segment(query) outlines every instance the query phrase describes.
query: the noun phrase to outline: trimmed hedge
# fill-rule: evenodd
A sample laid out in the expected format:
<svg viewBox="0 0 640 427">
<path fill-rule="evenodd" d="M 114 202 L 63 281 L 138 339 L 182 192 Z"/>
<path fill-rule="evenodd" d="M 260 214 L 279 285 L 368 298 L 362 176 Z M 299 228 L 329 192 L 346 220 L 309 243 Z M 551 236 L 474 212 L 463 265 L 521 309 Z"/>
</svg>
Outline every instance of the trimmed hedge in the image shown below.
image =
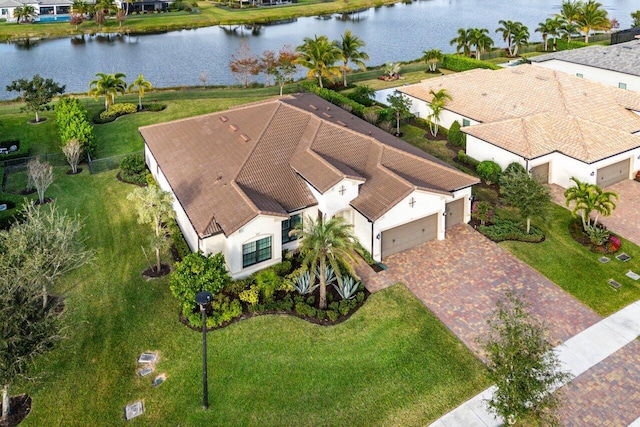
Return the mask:
<svg viewBox="0 0 640 427">
<path fill-rule="evenodd" d="M 502 171 L 501 167 L 495 162 L 490 160 L 486 160 L 479 163 L 476 167 L 476 171 L 481 179 L 488 184 L 493 183 L 498 183 L 501 175 Z"/>
<path fill-rule="evenodd" d="M 530 228 L 530 232 L 528 235 L 521 224 L 513 221 L 497 219 L 494 225 L 484 226 L 480 226 L 478 229 L 481 233 L 493 241 L 498 242 L 509 240 L 534 243 L 542 242 L 545 238 L 544 234 L 539 228 L 532 226 Z"/>
<path fill-rule="evenodd" d="M 454 121 L 449 129 L 447 133 L 447 138 L 450 143 L 455 146 L 461 146 L 464 148 L 466 145 L 466 136 L 460 129 L 461 127 L 459 121 Z"/>
<path fill-rule="evenodd" d="M 483 61 L 465 57 L 465 56 L 450 54 L 445 54 L 442 63 L 442 67 L 449 70 L 458 72 L 471 70 L 479 68 L 497 70 L 502 69 L 499 66 Z"/>
<path fill-rule="evenodd" d="M 137 111 L 137 106 L 132 103 L 122 103 L 118 104 L 114 104 L 110 106 L 109 110 L 100 113 L 100 119 L 104 121 L 112 121 L 119 117 L 124 115 L 136 113 Z"/>
<path fill-rule="evenodd" d="M 147 172 L 145 160 L 143 154 L 133 154 L 125 157 L 120 164 L 120 178 L 125 181 L 140 185 L 147 185 Z"/>
<path fill-rule="evenodd" d="M 358 117 L 362 118 L 365 110 L 365 106 L 335 91 L 326 88 L 322 88 L 311 82 L 305 82 L 301 85 L 310 92 L 314 93 L 324 99 L 340 107 L 346 104 L 352 108 L 352 113 Z"/>
<path fill-rule="evenodd" d="M 60 99 L 55 108 L 56 118 L 62 147 L 70 140 L 75 139 L 81 142 L 85 153 L 94 156 L 97 148 L 96 140 L 93 129 L 88 117 L 88 113 L 86 109 L 77 98 L 65 97 Z"/>
<path fill-rule="evenodd" d="M 480 162 L 474 158 L 471 157 L 467 155 L 464 151 L 465 150 L 460 150 L 458 153 L 457 158 L 459 161 L 474 168 L 476 168 Z"/>
</svg>

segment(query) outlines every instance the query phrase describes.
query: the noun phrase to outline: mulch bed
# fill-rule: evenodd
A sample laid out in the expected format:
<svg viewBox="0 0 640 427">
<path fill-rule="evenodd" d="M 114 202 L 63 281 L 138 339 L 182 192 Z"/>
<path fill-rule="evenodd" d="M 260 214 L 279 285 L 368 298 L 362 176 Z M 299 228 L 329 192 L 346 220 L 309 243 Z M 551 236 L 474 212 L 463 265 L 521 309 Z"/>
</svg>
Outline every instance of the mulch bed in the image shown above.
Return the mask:
<svg viewBox="0 0 640 427">
<path fill-rule="evenodd" d="M 29 195 L 34 193 L 38 190 L 34 189 L 29 190 L 25 189 L 19 192 L 20 195 Z"/>
<path fill-rule="evenodd" d="M 620 248 L 613 250 L 609 250 L 609 247 L 606 245 L 600 246 L 594 245 L 591 241 L 589 237 L 583 230 L 581 220 L 570 221 L 569 228 L 569 232 L 571 236 L 576 242 L 580 244 L 584 247 L 589 249 L 591 252 L 603 254 L 609 254 L 618 252 Z"/>
<path fill-rule="evenodd" d="M 74 174 L 73 170 L 69 170 L 65 173 L 68 175 L 74 175 L 79 174 L 81 173 L 83 169 L 81 168 L 77 168 L 76 172 Z"/>
<path fill-rule="evenodd" d="M 46 122 L 48 119 L 45 117 L 41 117 L 37 122 L 35 119 L 35 118 L 28 121 L 29 124 L 40 124 Z"/>
<path fill-rule="evenodd" d="M 34 203 L 36 205 L 42 205 L 50 203 L 51 203 L 55 200 L 52 198 L 44 198 L 42 204 L 39 200 L 35 200 Z"/>
<path fill-rule="evenodd" d="M 167 264 L 161 264 L 161 266 L 160 271 L 156 271 L 155 266 L 147 269 L 142 272 L 142 276 L 146 279 L 149 280 L 165 276 L 171 272 L 171 267 Z"/>
<path fill-rule="evenodd" d="M 25 394 L 16 396 L 10 397 L 10 413 L 8 417 L 8 422 L 4 423 L 0 422 L 0 427 L 11 427 L 19 425 L 23 420 L 27 417 L 31 410 L 32 401 L 31 397 Z M 0 413 L 2 407 L 0 401 Z"/>
</svg>

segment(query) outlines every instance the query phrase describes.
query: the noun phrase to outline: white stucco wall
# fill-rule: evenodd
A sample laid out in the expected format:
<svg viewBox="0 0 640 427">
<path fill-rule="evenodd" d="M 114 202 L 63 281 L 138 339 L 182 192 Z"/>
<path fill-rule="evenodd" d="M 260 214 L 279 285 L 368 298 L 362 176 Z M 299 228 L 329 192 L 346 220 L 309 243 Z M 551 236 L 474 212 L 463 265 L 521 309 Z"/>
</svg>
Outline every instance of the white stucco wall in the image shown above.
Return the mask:
<svg viewBox="0 0 640 427">
<path fill-rule="evenodd" d="M 521 157 L 513 153 L 511 153 L 496 146 L 488 143 L 471 135 L 467 135 L 466 152 L 467 155 L 479 161 L 491 160 L 499 164 L 503 170 L 505 168 L 512 162 L 518 162 L 525 166 Z"/>
<path fill-rule="evenodd" d="M 479 124 L 480 122 L 477 121 L 449 110 L 445 106 L 440 115 L 440 120 L 439 124 L 443 127 L 449 129 L 454 121 L 458 121 L 461 126 L 463 125 L 463 120 L 465 119 L 469 121 L 469 125 Z M 432 112 L 430 104 L 423 100 L 405 94 L 412 102 L 411 109 L 411 113 L 425 120 Z"/>
<path fill-rule="evenodd" d="M 308 183 L 306 184 L 318 202 L 317 208 L 325 215 L 330 218 L 332 216 L 337 212 L 349 207 L 349 203 L 358 196 L 359 185 L 363 182 L 350 179 L 344 179 L 323 193 L 321 193 Z M 340 193 L 341 188 L 345 188 L 343 194 Z"/>
<path fill-rule="evenodd" d="M 635 76 L 614 71 L 606 70 L 589 66 L 567 62 L 555 59 L 542 62 L 532 62 L 532 64 L 538 66 L 559 71 L 576 76 L 578 73 L 582 74 L 582 78 L 598 82 L 610 86 L 618 88 L 620 83 L 626 83 L 628 90 L 640 92 L 640 76 Z"/>
<path fill-rule="evenodd" d="M 353 230 L 354 234 L 358 240 L 365 249 L 371 253 L 372 251 L 372 223 L 363 215 L 357 211 L 353 210 L 354 226 Z"/>
</svg>

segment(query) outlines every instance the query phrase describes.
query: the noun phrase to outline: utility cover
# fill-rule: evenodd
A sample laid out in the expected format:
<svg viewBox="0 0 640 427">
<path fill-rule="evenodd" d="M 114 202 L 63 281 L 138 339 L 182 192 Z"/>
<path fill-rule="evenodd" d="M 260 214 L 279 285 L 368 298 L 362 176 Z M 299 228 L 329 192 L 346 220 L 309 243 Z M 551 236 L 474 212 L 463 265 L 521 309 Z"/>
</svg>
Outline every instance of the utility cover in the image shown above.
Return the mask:
<svg viewBox="0 0 640 427">
<path fill-rule="evenodd" d="M 144 406 L 142 400 L 135 402 L 126 406 L 125 409 L 125 418 L 126 420 L 130 420 L 144 413 Z"/>
</svg>

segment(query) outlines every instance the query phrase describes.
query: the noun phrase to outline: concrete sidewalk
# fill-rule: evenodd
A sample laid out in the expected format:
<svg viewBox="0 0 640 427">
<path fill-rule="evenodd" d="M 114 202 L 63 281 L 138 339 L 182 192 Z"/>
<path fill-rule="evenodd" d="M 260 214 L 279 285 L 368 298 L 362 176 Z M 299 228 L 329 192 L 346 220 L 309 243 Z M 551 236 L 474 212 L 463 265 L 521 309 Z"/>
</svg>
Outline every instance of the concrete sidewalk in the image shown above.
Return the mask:
<svg viewBox="0 0 640 427">
<path fill-rule="evenodd" d="M 640 336 L 640 301 L 637 301 L 579 333 L 554 349 L 566 371 L 574 378 L 584 373 Z M 435 427 L 456 427 L 460 426 L 471 427 L 498 427 L 503 423 L 494 417 L 487 409 L 485 401 L 491 398 L 495 388 L 491 387 L 469 400 L 431 424 Z M 640 417 L 629 425 L 635 427 L 640 427 Z M 639 407 L 637 416 L 640 416 L 640 409 Z"/>
</svg>

